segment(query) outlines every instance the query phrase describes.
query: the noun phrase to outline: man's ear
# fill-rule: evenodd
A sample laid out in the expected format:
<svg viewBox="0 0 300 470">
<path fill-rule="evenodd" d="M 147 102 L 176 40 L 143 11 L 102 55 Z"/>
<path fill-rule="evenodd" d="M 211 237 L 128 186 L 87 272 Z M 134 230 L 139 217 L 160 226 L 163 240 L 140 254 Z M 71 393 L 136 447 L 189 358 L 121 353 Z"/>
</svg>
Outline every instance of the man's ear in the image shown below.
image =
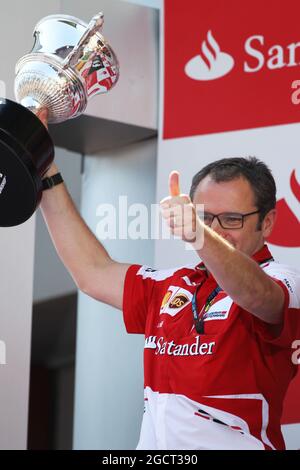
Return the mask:
<svg viewBox="0 0 300 470">
<path fill-rule="evenodd" d="M 264 238 L 268 238 L 273 230 L 276 219 L 277 212 L 276 209 L 271 209 L 266 215 L 262 223 L 262 230 Z"/>
</svg>

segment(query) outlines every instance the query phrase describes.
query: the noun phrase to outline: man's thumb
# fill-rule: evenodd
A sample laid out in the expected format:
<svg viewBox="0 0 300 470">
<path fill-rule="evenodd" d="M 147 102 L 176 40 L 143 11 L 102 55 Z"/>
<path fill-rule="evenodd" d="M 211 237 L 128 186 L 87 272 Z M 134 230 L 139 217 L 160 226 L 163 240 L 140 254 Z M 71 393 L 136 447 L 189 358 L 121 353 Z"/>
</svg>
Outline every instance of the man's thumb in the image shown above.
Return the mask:
<svg viewBox="0 0 300 470">
<path fill-rule="evenodd" d="M 177 171 L 172 171 L 169 176 L 169 192 L 170 196 L 175 197 L 173 196 L 178 196 L 180 195 L 179 178 L 179 172 Z"/>
</svg>

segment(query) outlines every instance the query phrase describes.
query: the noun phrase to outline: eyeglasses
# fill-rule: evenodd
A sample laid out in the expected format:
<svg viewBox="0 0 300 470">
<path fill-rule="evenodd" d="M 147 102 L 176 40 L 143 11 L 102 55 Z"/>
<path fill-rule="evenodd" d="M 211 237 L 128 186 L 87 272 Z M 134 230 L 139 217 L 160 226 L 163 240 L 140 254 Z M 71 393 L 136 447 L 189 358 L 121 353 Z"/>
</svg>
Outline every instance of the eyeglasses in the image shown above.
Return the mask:
<svg viewBox="0 0 300 470">
<path fill-rule="evenodd" d="M 220 214 L 214 214 L 207 212 L 198 212 L 199 217 L 204 223 L 206 225 L 210 227 L 212 224 L 214 219 L 217 218 L 218 221 L 222 228 L 227 229 L 238 229 L 243 228 L 244 222 L 244 218 L 252 215 L 260 213 L 260 209 L 255 211 L 244 214 L 238 213 L 225 212 Z"/>
</svg>

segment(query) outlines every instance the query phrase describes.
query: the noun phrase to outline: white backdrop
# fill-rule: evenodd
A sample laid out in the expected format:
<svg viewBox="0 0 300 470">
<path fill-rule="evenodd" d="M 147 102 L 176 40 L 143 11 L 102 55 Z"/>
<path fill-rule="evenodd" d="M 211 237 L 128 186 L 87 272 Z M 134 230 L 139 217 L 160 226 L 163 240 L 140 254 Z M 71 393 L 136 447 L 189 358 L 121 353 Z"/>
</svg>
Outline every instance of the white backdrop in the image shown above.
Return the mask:
<svg viewBox="0 0 300 470">
<path fill-rule="evenodd" d="M 205 114 L 224 113 L 224 122 L 226 122 L 226 113 L 230 115 L 230 108 L 222 108 L 222 102 L 216 101 L 217 109 L 207 109 L 195 106 L 190 98 L 192 93 L 188 88 L 195 90 L 195 80 L 191 85 L 177 76 L 175 72 L 181 73 L 177 64 L 183 61 L 180 55 L 186 53 L 186 40 L 184 46 L 168 42 L 169 50 L 165 51 L 165 29 L 166 19 L 162 11 L 161 20 L 161 63 L 160 118 L 157 181 L 157 201 L 168 195 L 168 176 L 171 170 L 180 171 L 181 192 L 188 193 L 193 175 L 210 162 L 227 157 L 238 157 L 255 156 L 264 161 L 271 168 L 277 184 L 277 201 L 285 200 L 293 221 L 279 212 L 278 219 L 283 238 L 287 238 L 288 230 L 296 230 L 299 242 L 290 247 L 277 246 L 269 244 L 272 253 L 278 261 L 300 267 L 300 212 L 299 195 L 300 173 L 300 153 L 299 144 L 300 126 L 294 117 L 287 118 L 287 122 L 295 121 L 291 124 L 269 125 L 248 129 L 214 133 L 197 135 L 192 127 L 191 137 L 186 135 L 186 126 L 181 138 L 171 136 L 172 132 L 180 134 L 180 126 L 176 128 L 176 117 L 185 125 L 183 117 L 191 121 L 191 117 L 205 123 Z M 158 240 L 155 244 L 155 268 L 165 268 L 199 262 L 196 255 L 181 240 Z M 300 424 L 293 422 L 282 427 L 288 449 L 300 449 Z M 177 101 L 177 94 L 183 98 L 178 99 L 184 101 L 185 92 L 192 109 L 182 116 L 178 112 L 178 102 L 173 109 L 173 102 Z M 164 0 L 168 6 L 168 14 L 181 16 L 179 1 Z M 191 42 L 199 36 L 199 52 L 203 15 L 198 17 L 197 30 L 187 32 Z M 284 106 L 288 108 L 290 79 L 286 79 L 286 86 L 283 91 Z M 202 82 L 198 87 L 199 93 L 206 89 L 212 94 L 212 81 Z M 291 187 L 290 180 L 293 170 L 298 183 L 297 194 Z M 213 23 L 215 10 L 211 7 L 206 9 L 206 16 L 212 15 L 208 22 Z M 166 74 L 165 63 L 169 65 L 173 61 L 176 65 Z M 164 128 L 167 110 L 169 117 L 168 130 Z M 263 104 L 257 110 L 258 117 L 263 109 Z M 177 23 L 183 25 L 185 21 L 178 18 Z M 176 89 L 174 82 L 184 85 Z M 272 111 L 265 121 L 272 120 Z M 172 27 L 177 32 L 175 27 L 168 24 L 169 34 Z M 274 94 L 274 106 L 279 95 Z M 184 31 L 178 31 L 182 39 L 184 36 Z M 226 32 L 230 40 L 233 33 Z M 247 115 L 247 102 L 243 111 Z M 218 90 L 218 83 L 215 79 L 215 89 Z M 206 56 L 212 59 L 211 51 Z M 222 3 L 226 15 L 226 4 Z M 186 113 L 186 102 L 182 108 Z M 235 96 L 235 89 L 231 90 L 227 87 Z M 283 112 L 282 123 L 286 118 Z M 220 22 L 226 24 L 225 18 Z M 169 95 L 166 100 L 166 89 Z M 258 91 L 262 93 L 258 83 Z M 299 374 L 296 382 L 299 384 Z M 239 129 L 246 126 L 240 125 Z M 168 86 L 172 91 L 171 95 Z"/>
</svg>

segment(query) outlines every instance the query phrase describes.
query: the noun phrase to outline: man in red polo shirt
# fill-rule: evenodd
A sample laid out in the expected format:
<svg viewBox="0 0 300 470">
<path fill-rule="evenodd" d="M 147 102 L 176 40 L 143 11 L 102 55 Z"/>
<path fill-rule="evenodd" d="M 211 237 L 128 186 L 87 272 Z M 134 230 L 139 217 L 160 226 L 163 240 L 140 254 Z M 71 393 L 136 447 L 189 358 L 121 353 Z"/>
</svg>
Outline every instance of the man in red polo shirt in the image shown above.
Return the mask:
<svg viewBox="0 0 300 470">
<path fill-rule="evenodd" d="M 217 161 L 203 168 L 193 179 L 190 196 L 180 194 L 177 172 L 170 174 L 170 195 L 161 202 L 162 214 L 174 234 L 193 244 L 202 262 L 197 265 L 168 270 L 157 271 L 145 266 L 121 264 L 112 260 L 99 242 L 84 224 L 63 185 L 59 185 L 43 197 L 42 210 L 58 252 L 80 289 L 89 295 L 123 310 L 127 332 L 145 334 L 144 366 L 145 370 L 145 410 L 138 449 L 284 449 L 284 444 L 280 429 L 280 419 L 283 399 L 290 381 L 298 369 L 292 362 L 292 342 L 300 336 L 300 273 L 295 269 L 275 262 L 265 242 L 272 230 L 275 219 L 276 189 L 274 179 L 265 164 L 254 158 L 236 158 Z M 198 204 L 204 205 L 204 211 L 197 213 Z M 57 171 L 54 166 L 49 173 L 49 177 Z"/>
</svg>

